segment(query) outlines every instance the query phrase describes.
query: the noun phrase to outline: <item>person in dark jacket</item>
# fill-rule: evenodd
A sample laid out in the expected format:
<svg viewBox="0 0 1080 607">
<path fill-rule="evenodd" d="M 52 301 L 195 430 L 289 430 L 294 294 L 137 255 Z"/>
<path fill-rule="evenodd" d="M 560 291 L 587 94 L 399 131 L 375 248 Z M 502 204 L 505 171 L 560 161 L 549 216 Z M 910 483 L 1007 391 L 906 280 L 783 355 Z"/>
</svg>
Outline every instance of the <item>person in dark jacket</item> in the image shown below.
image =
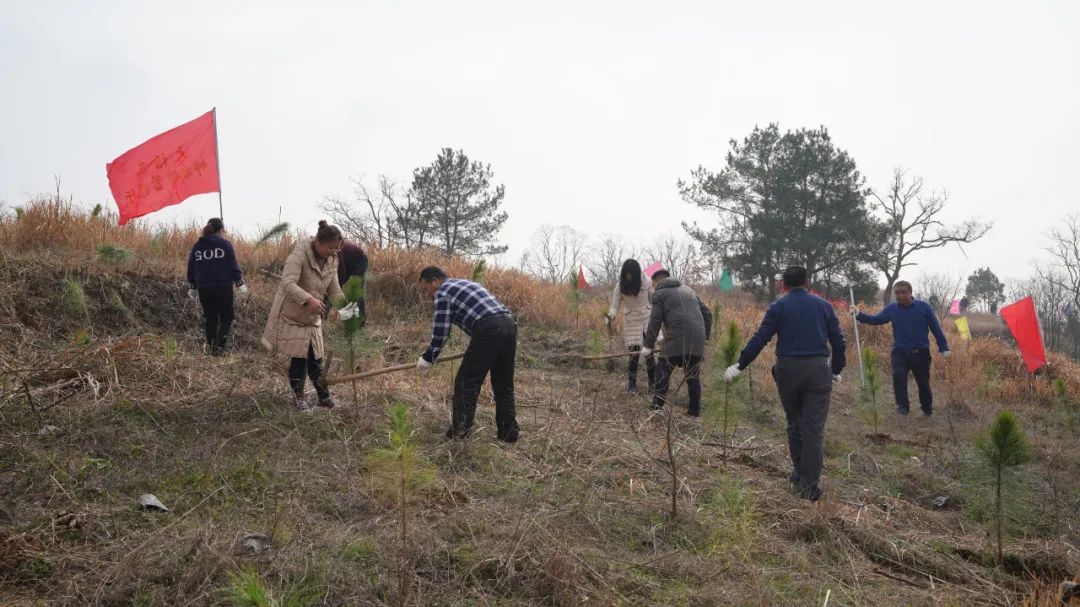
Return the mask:
<svg viewBox="0 0 1080 607">
<path fill-rule="evenodd" d="M 845 365 L 845 343 L 835 311 L 829 302 L 808 292 L 808 274 L 805 268 L 794 266 L 783 271 L 783 284 L 788 293 L 769 307 L 760 326 L 742 351 L 739 360 L 725 371 L 725 380 L 730 382 L 749 366 L 774 335 L 778 335 L 776 350 L 777 359 L 772 372 L 786 416 L 789 452 L 793 467 L 789 478 L 802 498 L 816 502 L 821 496 L 820 480 L 823 457 L 824 434 L 833 384 L 838 383 Z"/>
<path fill-rule="evenodd" d="M 918 387 L 920 404 L 924 417 L 930 417 L 933 411 L 933 397 L 930 384 L 931 355 L 928 333 L 933 333 L 942 357 L 948 357 L 950 353 L 948 343 L 934 309 L 928 303 L 913 298 L 911 284 L 906 281 L 898 281 L 894 286 L 894 302 L 885 306 L 879 314 L 873 316 L 854 310 L 855 319 L 859 322 L 872 325 L 891 323 L 894 342 L 891 354 L 893 384 L 897 414 L 909 415 L 910 405 L 907 387 L 908 374 L 914 375 Z"/>
<path fill-rule="evenodd" d="M 705 343 L 710 337 L 712 316 L 707 306 L 701 301 L 693 290 L 671 277 L 667 270 L 661 269 L 653 273 L 652 280 L 655 289 L 649 321 L 645 331 L 642 353 L 645 357 L 651 356 L 662 326 L 665 339 L 658 363 L 651 409 L 658 410 L 664 407 L 672 372 L 675 367 L 683 367 L 689 395 L 688 416 L 700 416 L 701 391 L 700 376 L 700 365 L 704 355 Z"/>
<path fill-rule="evenodd" d="M 243 295 L 248 292 L 232 245 L 222 234 L 224 227 L 221 218 L 211 218 L 203 229 L 202 235 L 192 248 L 189 255 L 187 275 L 189 286 L 188 297 L 200 300 L 204 315 L 205 337 L 208 351 L 215 356 L 223 356 L 227 350 L 227 343 L 234 317 L 234 285 Z"/>
<path fill-rule="evenodd" d="M 358 276 L 364 285 L 368 266 L 368 257 L 360 246 L 345 240 L 338 254 L 338 267 L 337 271 L 339 285 L 343 287 L 352 276 Z M 361 298 L 357 304 L 362 326 L 366 318 L 365 298 Z"/>
</svg>

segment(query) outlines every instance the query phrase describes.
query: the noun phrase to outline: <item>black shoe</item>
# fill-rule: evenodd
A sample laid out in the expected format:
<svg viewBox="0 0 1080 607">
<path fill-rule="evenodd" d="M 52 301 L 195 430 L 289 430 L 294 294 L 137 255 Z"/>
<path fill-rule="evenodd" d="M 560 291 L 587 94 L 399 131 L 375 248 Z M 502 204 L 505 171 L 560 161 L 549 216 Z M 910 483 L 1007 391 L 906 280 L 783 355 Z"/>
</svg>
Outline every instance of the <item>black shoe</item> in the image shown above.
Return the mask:
<svg viewBox="0 0 1080 607">
<path fill-rule="evenodd" d="M 788 476 L 788 481 L 793 485 L 798 486 L 799 482 L 799 475 L 797 470 L 792 470 Z"/>
<path fill-rule="evenodd" d="M 508 443 L 512 444 L 518 441 L 519 435 L 519 428 L 515 428 L 504 434 L 497 436 L 498 440 Z"/>
<path fill-rule="evenodd" d="M 921 415 L 925 418 L 931 418 L 933 413 L 932 410 L 923 410 Z"/>
<path fill-rule="evenodd" d="M 455 432 L 454 428 L 452 427 L 446 431 L 445 436 L 446 438 L 451 440 L 458 439 L 465 439 L 469 434 L 471 429 L 467 429 L 462 431 Z"/>
<path fill-rule="evenodd" d="M 799 491 L 799 497 L 806 500 L 813 502 L 819 501 L 822 495 L 821 489 L 817 486 L 809 486 L 811 487 L 804 488 Z"/>
<path fill-rule="evenodd" d="M 325 397 L 320 397 L 317 404 L 320 407 L 330 409 L 335 408 L 336 404 L 332 396 L 329 395 Z"/>
<path fill-rule="evenodd" d="M 630 397 L 634 397 L 638 396 L 638 392 L 635 386 L 630 388 L 628 388 L 628 394 Z"/>
<path fill-rule="evenodd" d="M 664 405 L 654 402 L 650 404 L 649 409 L 653 411 L 658 411 L 663 409 Z"/>
<path fill-rule="evenodd" d="M 899 415 L 904 416 L 908 416 L 910 412 L 910 409 L 906 407 L 897 407 L 895 412 Z"/>
<path fill-rule="evenodd" d="M 701 414 L 700 410 L 696 410 L 688 409 L 686 413 L 686 415 L 690 417 L 699 418 Z"/>
</svg>

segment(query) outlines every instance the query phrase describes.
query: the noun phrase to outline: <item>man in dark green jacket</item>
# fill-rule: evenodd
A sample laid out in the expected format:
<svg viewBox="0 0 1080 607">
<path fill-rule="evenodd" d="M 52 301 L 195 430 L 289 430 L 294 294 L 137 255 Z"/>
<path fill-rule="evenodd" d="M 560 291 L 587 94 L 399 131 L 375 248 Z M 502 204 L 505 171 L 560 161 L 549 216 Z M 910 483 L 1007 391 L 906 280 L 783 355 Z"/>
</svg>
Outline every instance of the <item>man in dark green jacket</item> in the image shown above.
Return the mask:
<svg viewBox="0 0 1080 607">
<path fill-rule="evenodd" d="M 660 355 L 651 408 L 657 411 L 665 405 L 671 374 L 675 366 L 684 368 L 689 395 L 688 415 L 700 417 L 701 390 L 700 377 L 700 365 L 705 351 L 705 342 L 709 339 L 712 325 L 712 314 L 693 290 L 671 277 L 668 270 L 656 270 L 652 277 L 654 289 L 650 319 L 645 331 L 642 355 L 647 357 L 651 355 L 662 325 L 665 339 Z"/>
</svg>

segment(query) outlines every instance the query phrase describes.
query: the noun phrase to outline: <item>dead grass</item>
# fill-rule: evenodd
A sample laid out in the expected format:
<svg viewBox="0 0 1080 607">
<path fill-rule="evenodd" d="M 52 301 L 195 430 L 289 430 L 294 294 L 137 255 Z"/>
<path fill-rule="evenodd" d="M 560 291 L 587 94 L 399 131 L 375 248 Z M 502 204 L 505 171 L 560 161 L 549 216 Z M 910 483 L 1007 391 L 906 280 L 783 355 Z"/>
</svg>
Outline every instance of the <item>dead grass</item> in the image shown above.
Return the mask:
<svg viewBox="0 0 1080 607">
<path fill-rule="evenodd" d="M 184 296 L 179 271 L 192 233 L 177 237 L 176 250 L 155 254 L 145 241 L 114 239 L 137 256 L 115 267 L 97 263 L 94 238 L 61 240 L 48 255 L 34 238 L 15 245 L 16 225 L 0 223 L 0 501 L 0 604 L 101 605 L 224 605 L 240 582 L 311 605 L 383 605 L 397 602 L 398 514 L 371 464 L 371 454 L 385 445 L 385 406 L 402 401 L 415 414 L 417 447 L 434 472 L 410 506 L 411 605 L 821 605 L 828 593 L 831 605 L 1017 605 L 1030 590 L 1032 578 L 1052 587 L 1077 566 L 1080 461 L 1073 431 L 1058 422 L 1047 379 L 1027 380 L 1007 343 L 980 337 L 934 369 L 939 411 L 933 420 L 887 418 L 884 440 L 871 440 L 856 413 L 858 378 L 853 346 L 847 375 L 834 396 L 827 437 L 824 502 L 810 506 L 788 491 L 786 443 L 766 353 L 752 366 L 725 473 L 714 431 L 682 415 L 686 391 L 674 393 L 671 419 L 678 518 L 669 519 L 672 481 L 666 464 L 665 416 L 649 415 L 646 399 L 624 396 L 622 362 L 615 373 L 580 366 L 560 353 L 585 351 L 584 332 L 594 323 L 584 311 L 574 320 L 560 291 L 509 271 L 488 273 L 490 287 L 523 316 L 517 390 L 522 439 L 512 447 L 496 443 L 490 392 L 482 393 L 476 436 L 465 443 L 444 442 L 453 366 L 441 364 L 424 376 L 406 371 L 367 380 L 333 412 L 299 417 L 287 407 L 283 361 L 267 359 L 255 345 L 275 283 L 252 278 L 253 295 L 240 312 L 237 353 L 226 361 L 208 359 L 199 352 L 198 311 Z M 1007 568 L 997 571 L 975 507 L 982 488 L 969 469 L 971 437 L 1003 405 L 1018 411 L 1036 449 L 1024 514 L 1014 525 Z M 372 251 L 378 289 L 360 366 L 368 368 L 412 360 L 428 336 L 426 312 L 412 288 L 418 268 L 433 261 L 466 276 L 470 264 L 403 251 Z M 735 320 L 744 336 L 756 329 L 761 309 L 718 295 L 724 321 Z M 88 314 L 77 319 L 55 313 L 64 279 L 83 285 Z M 172 513 L 140 512 L 133 500 L 148 491 L 170 506 Z M 1080 386 L 1076 364 L 1056 358 L 1051 375 Z M 864 331 L 865 345 L 887 355 L 889 334 Z M 69 233 L 62 220 L 43 215 L 38 234 Z M 271 548 L 254 554 L 243 543 L 251 532 L 266 535 Z M 597 321 L 607 295 L 600 293 L 590 302 Z M 709 366 L 704 383 L 707 395 L 719 369 Z M 117 315 L 115 295 L 132 314 Z"/>
</svg>

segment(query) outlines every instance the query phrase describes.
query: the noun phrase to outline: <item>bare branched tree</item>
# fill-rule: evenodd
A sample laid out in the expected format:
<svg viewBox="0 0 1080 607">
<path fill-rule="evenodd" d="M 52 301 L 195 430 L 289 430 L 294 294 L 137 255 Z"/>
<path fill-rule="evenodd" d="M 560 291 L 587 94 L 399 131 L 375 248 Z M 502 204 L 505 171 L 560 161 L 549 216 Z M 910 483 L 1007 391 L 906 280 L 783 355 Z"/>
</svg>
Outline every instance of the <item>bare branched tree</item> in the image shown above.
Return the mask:
<svg viewBox="0 0 1080 607">
<path fill-rule="evenodd" d="M 1080 215 L 1074 214 L 1066 217 L 1057 228 L 1051 230 L 1049 236 L 1050 243 L 1047 248 L 1053 260 L 1052 268 L 1039 271 L 1040 278 L 1063 290 L 1069 307 L 1065 318 L 1067 330 L 1071 337 L 1073 356 L 1080 359 Z"/>
<path fill-rule="evenodd" d="M 886 276 L 887 282 L 883 297 L 886 304 L 891 301 L 893 286 L 904 268 L 917 265 L 910 257 L 920 251 L 943 247 L 950 244 L 962 244 L 974 242 L 986 234 L 993 224 L 970 220 L 954 225 L 946 225 L 940 218 L 948 199 L 946 192 L 924 192 L 924 180 L 919 176 L 910 177 L 903 168 L 895 168 L 893 178 L 883 196 L 874 191 L 871 195 L 885 219 L 884 239 L 875 264 Z"/>
<path fill-rule="evenodd" d="M 623 262 L 627 259 L 633 257 L 633 252 L 626 239 L 613 234 L 603 234 L 598 244 L 593 247 L 591 253 L 588 257 L 588 265 L 598 284 L 607 287 L 612 287 L 618 282 Z"/>
<path fill-rule="evenodd" d="M 380 175 L 377 189 L 372 189 L 360 178 L 352 178 L 355 189 L 352 201 L 342 197 L 327 197 L 320 206 L 337 226 L 341 228 L 347 237 L 354 240 L 383 247 L 394 245 L 409 248 L 420 248 L 428 244 L 429 229 L 426 210 L 411 194 L 386 175 Z"/>
<path fill-rule="evenodd" d="M 939 318 L 943 318 L 947 313 L 952 300 L 960 295 L 964 288 L 964 277 L 960 275 L 953 275 L 945 273 L 922 273 L 916 279 L 912 280 L 913 294 L 919 299 L 926 301 L 932 305 Z"/>
<path fill-rule="evenodd" d="M 531 273 L 542 280 L 555 283 L 567 281 L 572 273 L 576 273 L 579 265 L 583 264 L 587 250 L 587 236 L 568 226 L 556 226 L 545 224 L 539 227 L 531 239 L 531 246 L 522 257 L 521 266 L 524 271 Z"/>
<path fill-rule="evenodd" d="M 672 276 L 687 284 L 698 284 L 708 279 L 709 269 L 707 259 L 699 247 L 687 239 L 678 237 L 672 234 L 660 236 L 650 245 L 646 247 L 644 253 L 649 261 L 642 261 L 647 264 L 657 260 L 670 272 Z"/>
</svg>

